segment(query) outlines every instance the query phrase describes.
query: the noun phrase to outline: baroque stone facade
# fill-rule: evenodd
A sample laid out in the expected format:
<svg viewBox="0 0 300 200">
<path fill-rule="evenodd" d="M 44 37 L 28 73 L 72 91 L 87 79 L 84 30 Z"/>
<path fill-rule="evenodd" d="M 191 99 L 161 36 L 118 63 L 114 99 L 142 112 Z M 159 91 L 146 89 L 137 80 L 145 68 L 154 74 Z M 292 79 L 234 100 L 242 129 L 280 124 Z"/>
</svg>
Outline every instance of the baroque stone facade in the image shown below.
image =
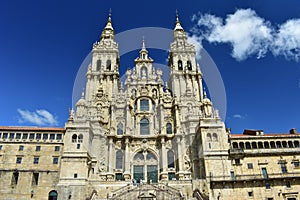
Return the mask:
<svg viewBox="0 0 300 200">
<path fill-rule="evenodd" d="M 300 136 L 293 130 L 288 134 L 265 134 L 261 131 L 246 130 L 243 134 L 231 134 L 226 128 L 217 111 L 203 89 L 201 70 L 195 59 L 196 54 L 195 47 L 187 42 L 187 36 L 177 16 L 174 31 L 173 40 L 170 46 L 168 61 L 170 76 L 166 85 L 162 78 L 162 70 L 153 67 L 153 63 L 143 39 L 138 58 L 134 59 L 135 67 L 127 70 L 124 88 L 120 81 L 119 69 L 120 65 L 118 45 L 114 38 L 114 31 L 110 15 L 102 32 L 100 40 L 93 45 L 91 62 L 86 73 L 86 88 L 76 105 L 76 111 L 71 110 L 68 121 L 63 128 L 0 127 L 0 199 L 122 199 L 209 199 L 213 200 L 230 199 L 282 199 L 293 200 L 299 199 L 300 184 L 299 149 Z"/>
</svg>

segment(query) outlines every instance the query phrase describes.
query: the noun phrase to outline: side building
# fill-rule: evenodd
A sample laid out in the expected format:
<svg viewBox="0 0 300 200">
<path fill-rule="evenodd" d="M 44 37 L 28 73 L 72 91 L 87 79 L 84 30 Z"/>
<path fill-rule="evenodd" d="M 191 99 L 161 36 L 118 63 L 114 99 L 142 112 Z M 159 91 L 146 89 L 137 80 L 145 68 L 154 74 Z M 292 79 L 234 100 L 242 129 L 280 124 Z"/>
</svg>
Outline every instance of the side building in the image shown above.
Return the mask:
<svg viewBox="0 0 300 200">
<path fill-rule="evenodd" d="M 0 199 L 48 199 L 56 199 L 57 195 L 56 186 L 59 180 L 60 165 L 65 130 L 64 128 L 46 128 L 24 127 L 0 127 Z"/>
</svg>

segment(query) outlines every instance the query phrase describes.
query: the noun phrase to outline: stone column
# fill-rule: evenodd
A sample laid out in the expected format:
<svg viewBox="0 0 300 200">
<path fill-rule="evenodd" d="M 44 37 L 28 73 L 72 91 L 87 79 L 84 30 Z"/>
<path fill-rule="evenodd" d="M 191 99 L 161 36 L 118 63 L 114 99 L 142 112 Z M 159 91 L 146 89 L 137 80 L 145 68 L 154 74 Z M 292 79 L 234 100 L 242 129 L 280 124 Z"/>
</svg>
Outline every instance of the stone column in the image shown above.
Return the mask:
<svg viewBox="0 0 300 200">
<path fill-rule="evenodd" d="M 179 113 L 179 109 L 178 105 L 176 105 L 175 110 L 175 114 L 176 126 L 176 130 L 178 134 L 181 128 L 180 118 Z M 175 127 L 175 124 L 174 125 Z"/>
<path fill-rule="evenodd" d="M 125 140 L 125 170 L 123 176 L 124 174 L 124 178 L 126 181 L 130 181 L 131 177 L 130 174 L 130 160 L 129 145 L 129 140 L 127 137 Z"/>
<path fill-rule="evenodd" d="M 160 130 L 161 130 L 161 134 L 166 134 L 165 127 L 165 120 L 164 122 L 165 114 L 164 108 L 161 104 L 160 109 L 161 107 L 160 113 L 161 111 L 161 119 L 160 120 L 161 124 L 159 125 L 161 125 Z"/>
<path fill-rule="evenodd" d="M 89 100 L 92 100 L 92 96 L 95 95 L 95 94 L 99 88 L 96 86 L 98 86 L 97 81 L 97 77 L 95 76 L 93 76 L 93 79 L 91 85 L 90 83 L 90 87 L 91 95 L 90 93 L 91 97 L 90 95 L 91 99 Z"/>
<path fill-rule="evenodd" d="M 161 181 L 167 181 L 168 179 L 168 168 L 167 157 L 167 153 L 165 145 L 165 139 L 163 136 L 161 139 L 161 146 L 162 144 L 161 151 L 161 159 L 163 172 L 162 170 L 161 175 Z"/>
<path fill-rule="evenodd" d="M 85 88 L 86 91 L 85 92 L 86 98 L 89 102 L 91 99 L 91 93 L 90 95 L 91 91 L 90 92 L 91 88 L 90 90 L 91 81 L 90 78 L 91 80 L 91 75 L 89 74 L 88 73 L 87 77 L 86 90 Z"/>
<path fill-rule="evenodd" d="M 147 151 L 145 151 L 143 152 L 144 158 L 144 166 L 143 164 L 144 168 L 144 176 L 143 181 L 146 182 L 148 181 L 147 172 L 147 167 L 146 162 L 147 158 L 146 160 L 147 156 Z"/>
<path fill-rule="evenodd" d="M 177 146 L 177 155 L 178 159 L 177 157 L 178 161 L 178 178 L 179 180 L 183 180 L 184 178 L 183 162 L 183 156 L 181 142 L 181 138 L 179 137 L 176 138 Z"/>
<path fill-rule="evenodd" d="M 125 127 L 125 131 L 126 135 L 132 134 L 130 132 L 130 127 L 134 127 L 134 124 L 132 122 L 132 117 L 130 112 L 129 103 L 128 104 L 126 107 L 126 121 L 124 125 Z"/>
<path fill-rule="evenodd" d="M 113 165 L 114 161 L 113 157 L 114 159 L 113 152 L 113 140 L 111 137 L 109 140 L 109 150 L 108 165 L 108 169 L 107 180 L 113 180 Z"/>
</svg>

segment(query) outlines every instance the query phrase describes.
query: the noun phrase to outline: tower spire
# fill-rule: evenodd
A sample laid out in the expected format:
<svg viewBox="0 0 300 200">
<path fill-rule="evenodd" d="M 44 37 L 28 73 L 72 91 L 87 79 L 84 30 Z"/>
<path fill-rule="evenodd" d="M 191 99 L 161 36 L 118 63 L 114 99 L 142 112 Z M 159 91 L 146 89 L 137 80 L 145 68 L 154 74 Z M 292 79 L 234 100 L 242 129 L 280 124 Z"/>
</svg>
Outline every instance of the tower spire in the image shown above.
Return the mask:
<svg viewBox="0 0 300 200">
<path fill-rule="evenodd" d="M 135 62 L 141 62 L 139 61 L 146 62 L 144 61 L 149 62 L 153 62 L 153 60 L 148 56 L 148 52 L 146 48 L 145 41 L 145 39 L 143 35 L 142 43 L 142 47 L 140 51 L 139 52 L 140 55 L 139 56 L 136 60 L 135 58 Z"/>
<path fill-rule="evenodd" d="M 143 35 L 142 44 L 142 49 L 140 51 L 140 56 L 141 58 L 144 57 L 143 59 L 144 59 L 148 56 L 148 52 L 145 46 L 146 46 L 145 43 L 145 39 Z"/>
<path fill-rule="evenodd" d="M 180 23 L 179 16 L 177 9 L 176 10 L 176 19 L 174 31 L 184 31 L 184 29 L 182 27 Z"/>
<path fill-rule="evenodd" d="M 112 12 L 110 8 L 109 13 L 106 25 L 102 32 L 101 36 L 101 40 L 103 38 L 113 38 L 114 36 L 114 30 L 112 24 L 112 19 L 111 21 Z"/>
</svg>

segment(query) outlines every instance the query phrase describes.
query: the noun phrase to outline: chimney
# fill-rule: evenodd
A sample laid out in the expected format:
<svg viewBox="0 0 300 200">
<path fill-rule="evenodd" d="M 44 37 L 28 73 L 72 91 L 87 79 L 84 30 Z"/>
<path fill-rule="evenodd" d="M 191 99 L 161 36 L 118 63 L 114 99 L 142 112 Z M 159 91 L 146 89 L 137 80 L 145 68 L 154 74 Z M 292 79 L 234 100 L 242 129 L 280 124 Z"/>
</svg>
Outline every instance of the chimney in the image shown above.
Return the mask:
<svg viewBox="0 0 300 200">
<path fill-rule="evenodd" d="M 290 128 L 290 134 L 297 134 L 297 132 L 296 128 L 292 128 L 291 130 Z"/>
</svg>

